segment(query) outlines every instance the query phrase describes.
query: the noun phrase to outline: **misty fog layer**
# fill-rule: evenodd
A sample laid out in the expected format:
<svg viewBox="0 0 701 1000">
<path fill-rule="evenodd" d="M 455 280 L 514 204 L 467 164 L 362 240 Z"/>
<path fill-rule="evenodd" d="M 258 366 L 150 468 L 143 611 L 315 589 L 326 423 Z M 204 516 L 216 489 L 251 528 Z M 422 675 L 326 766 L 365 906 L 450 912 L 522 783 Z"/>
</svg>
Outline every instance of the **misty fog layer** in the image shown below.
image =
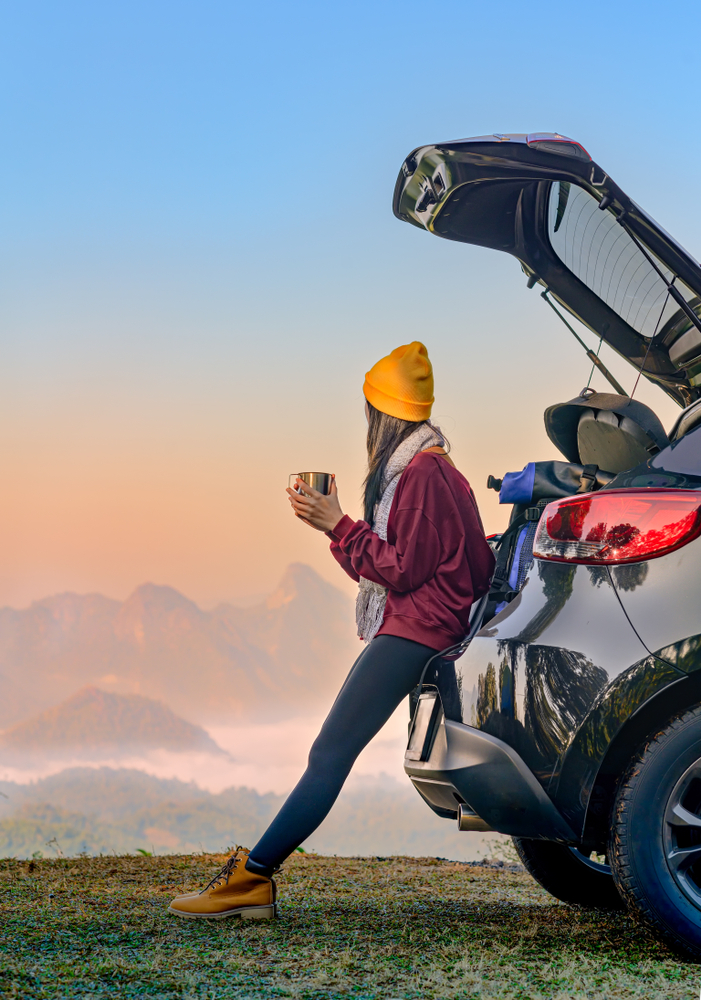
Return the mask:
<svg viewBox="0 0 701 1000">
<path fill-rule="evenodd" d="M 0 704 L 0 855 L 27 857 L 37 853 L 222 850 L 235 843 L 253 844 L 304 770 L 308 750 L 343 679 L 362 647 L 354 633 L 352 600 L 305 565 L 291 565 L 273 595 L 246 608 L 223 605 L 206 612 L 172 588 L 145 584 L 122 603 L 97 595 L 60 594 L 34 603 L 27 610 L 0 609 L 0 681 L 4 695 Z M 482 835 L 459 834 L 452 823 L 438 818 L 422 802 L 401 769 L 408 724 L 408 704 L 401 706 L 361 756 L 334 810 L 304 848 L 335 854 L 427 854 L 468 860 L 485 853 Z"/>
</svg>

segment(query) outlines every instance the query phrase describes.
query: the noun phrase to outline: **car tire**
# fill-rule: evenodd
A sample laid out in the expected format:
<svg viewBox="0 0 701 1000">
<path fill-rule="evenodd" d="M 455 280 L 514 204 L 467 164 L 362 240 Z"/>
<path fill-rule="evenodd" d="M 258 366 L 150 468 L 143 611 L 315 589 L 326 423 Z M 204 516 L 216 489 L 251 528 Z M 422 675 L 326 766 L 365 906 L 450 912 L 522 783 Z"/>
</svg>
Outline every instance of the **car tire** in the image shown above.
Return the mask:
<svg viewBox="0 0 701 1000">
<path fill-rule="evenodd" d="M 526 869 L 541 886 L 552 895 L 563 902 L 583 907 L 610 910 L 620 910 L 624 908 L 624 903 L 617 889 L 608 865 L 593 861 L 577 850 L 555 842 L 518 838 L 513 838 L 516 849 Z"/>
<path fill-rule="evenodd" d="M 675 718 L 653 737 L 632 762 L 621 780 L 615 800 L 609 856 L 615 881 L 628 906 L 674 949 L 688 956 L 701 959 L 701 706 L 696 706 Z"/>
</svg>

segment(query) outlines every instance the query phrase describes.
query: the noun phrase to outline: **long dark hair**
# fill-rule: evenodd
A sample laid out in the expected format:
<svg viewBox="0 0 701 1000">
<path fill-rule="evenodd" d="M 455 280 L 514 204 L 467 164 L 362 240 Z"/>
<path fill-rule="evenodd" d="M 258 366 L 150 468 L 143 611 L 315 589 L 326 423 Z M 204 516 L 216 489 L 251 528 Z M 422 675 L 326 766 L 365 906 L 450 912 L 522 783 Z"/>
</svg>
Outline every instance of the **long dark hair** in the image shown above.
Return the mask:
<svg viewBox="0 0 701 1000">
<path fill-rule="evenodd" d="M 368 416 L 367 450 L 368 454 L 368 471 L 364 483 L 364 520 L 372 525 L 375 506 L 382 494 L 382 482 L 389 459 L 398 446 L 418 428 L 430 421 L 408 421 L 383 413 L 367 402 Z M 449 445 L 445 442 L 446 451 Z"/>
</svg>

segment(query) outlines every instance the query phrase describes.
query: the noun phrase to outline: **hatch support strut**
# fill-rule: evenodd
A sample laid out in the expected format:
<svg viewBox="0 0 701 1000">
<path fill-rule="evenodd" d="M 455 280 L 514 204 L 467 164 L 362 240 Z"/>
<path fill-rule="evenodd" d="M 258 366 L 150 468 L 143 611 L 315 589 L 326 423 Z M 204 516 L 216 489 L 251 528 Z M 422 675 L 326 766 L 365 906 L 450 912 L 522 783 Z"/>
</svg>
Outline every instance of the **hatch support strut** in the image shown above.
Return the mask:
<svg viewBox="0 0 701 1000">
<path fill-rule="evenodd" d="M 701 320 L 675 285 L 676 275 L 670 282 L 656 262 L 651 254 L 641 242 L 636 235 L 625 222 L 625 216 L 629 213 L 625 211 L 615 218 L 623 230 L 631 239 L 666 286 L 668 292 L 693 325 L 701 331 Z"/>
<path fill-rule="evenodd" d="M 589 359 L 592 363 L 608 381 L 618 394 L 628 396 L 620 384 L 610 372 L 598 355 L 588 348 L 586 344 L 577 333 L 549 297 L 549 287 L 545 291 L 541 292 L 541 296 L 556 314 L 572 334 L 585 351 Z"/>
</svg>

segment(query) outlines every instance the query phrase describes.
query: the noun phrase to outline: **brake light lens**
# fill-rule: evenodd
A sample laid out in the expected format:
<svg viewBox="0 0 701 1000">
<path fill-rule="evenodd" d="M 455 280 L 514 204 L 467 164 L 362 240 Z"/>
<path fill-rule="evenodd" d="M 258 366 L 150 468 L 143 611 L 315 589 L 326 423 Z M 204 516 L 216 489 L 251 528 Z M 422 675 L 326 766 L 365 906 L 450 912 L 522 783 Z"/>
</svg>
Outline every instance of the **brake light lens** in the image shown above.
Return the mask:
<svg viewBox="0 0 701 1000">
<path fill-rule="evenodd" d="M 533 551 L 535 558 L 585 564 L 616 564 L 641 561 L 662 556 L 690 542 L 701 534 L 701 495 L 698 491 L 657 489 L 652 488 L 641 490 L 614 490 L 576 496 L 553 502 L 544 509 L 536 536 Z"/>
<path fill-rule="evenodd" d="M 570 138 L 557 133 L 529 133 L 526 140 L 528 146 L 537 148 L 547 152 L 551 152 L 574 157 L 591 162 L 591 157 L 581 144 Z"/>
</svg>

